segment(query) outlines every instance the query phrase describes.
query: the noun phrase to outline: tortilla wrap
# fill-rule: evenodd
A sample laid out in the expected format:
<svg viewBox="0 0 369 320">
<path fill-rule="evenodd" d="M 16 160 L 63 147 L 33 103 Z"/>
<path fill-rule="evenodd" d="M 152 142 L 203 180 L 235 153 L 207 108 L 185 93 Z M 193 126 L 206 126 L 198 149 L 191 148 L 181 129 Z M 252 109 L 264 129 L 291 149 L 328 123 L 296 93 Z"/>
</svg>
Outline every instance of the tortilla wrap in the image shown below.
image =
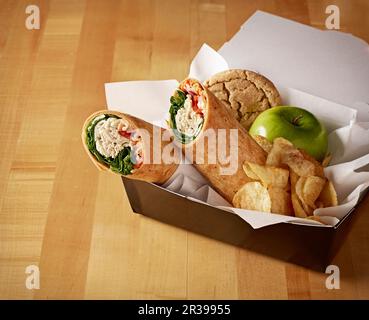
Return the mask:
<svg viewBox="0 0 369 320">
<path fill-rule="evenodd" d="M 234 196 L 239 189 L 246 183 L 252 181 L 244 172 L 242 167 L 245 161 L 251 162 L 264 165 L 266 161 L 266 153 L 255 141 L 221 102 L 206 88 L 199 81 L 192 79 L 187 79 L 182 82 L 171 100 L 172 105 L 170 112 L 172 116 L 169 125 L 173 131 L 174 135 L 182 145 L 182 149 L 185 153 L 186 157 L 190 156 L 190 158 L 197 169 L 227 201 L 231 203 Z M 185 88 L 188 81 L 195 83 L 197 87 L 201 87 L 202 97 L 197 99 L 203 103 L 197 105 L 195 110 L 201 114 L 203 118 L 203 122 L 199 126 L 202 130 L 191 130 L 199 133 L 191 139 L 180 139 L 178 132 L 178 124 L 173 122 L 178 122 L 175 112 L 181 108 L 177 102 L 175 96 L 178 90 Z M 217 150 L 219 143 L 221 147 L 225 145 L 226 155 L 230 155 L 231 150 L 236 161 L 235 169 L 232 174 L 224 174 L 224 169 L 228 166 L 220 162 L 218 153 L 212 164 L 209 160 L 209 154 Z M 208 143 L 208 139 L 206 133 L 209 128 L 218 133 L 218 129 L 223 129 L 225 139 L 221 142 L 217 133 L 216 137 L 216 144 L 212 143 Z M 231 129 L 239 134 L 235 144 L 231 137 Z M 204 157 L 199 157 L 196 153 L 196 149 L 202 148 L 203 144 Z M 189 117 L 196 117 L 192 115 Z"/>
<path fill-rule="evenodd" d="M 145 121 L 129 115 L 114 111 L 106 110 L 102 110 L 94 113 L 87 118 L 83 126 L 82 133 L 82 140 L 85 150 L 96 167 L 100 170 L 113 172 L 113 173 L 117 174 L 117 172 L 111 170 L 110 166 L 98 160 L 88 147 L 87 142 L 87 129 L 94 119 L 102 115 L 113 115 L 128 122 L 130 127 L 139 133 L 141 137 L 142 147 L 144 158 L 149 155 L 150 162 L 143 162 L 140 167 L 132 170 L 130 174 L 119 174 L 132 179 L 143 180 L 143 181 L 161 184 L 168 180 L 173 174 L 177 168 L 179 161 L 175 154 L 172 154 L 173 163 L 167 163 L 160 162 L 162 163 L 153 163 L 154 156 L 153 143 L 154 130 L 161 130 L 161 136 L 163 135 L 164 129 L 155 126 Z M 160 143 L 160 152 L 162 152 L 163 148 L 172 141 L 164 141 L 161 140 L 155 144 Z M 149 133 L 149 137 L 143 134 L 145 130 Z"/>
</svg>

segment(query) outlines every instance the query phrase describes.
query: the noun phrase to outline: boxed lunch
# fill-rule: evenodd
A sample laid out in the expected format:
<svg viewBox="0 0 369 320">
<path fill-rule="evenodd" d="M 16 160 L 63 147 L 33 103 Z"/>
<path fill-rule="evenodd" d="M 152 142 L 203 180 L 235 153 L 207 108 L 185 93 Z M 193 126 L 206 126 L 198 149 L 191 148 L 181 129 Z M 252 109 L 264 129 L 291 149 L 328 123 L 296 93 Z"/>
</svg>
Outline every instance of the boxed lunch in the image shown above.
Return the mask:
<svg viewBox="0 0 369 320">
<path fill-rule="evenodd" d="M 243 25 L 238 33 L 217 52 L 204 44 L 192 61 L 187 80 L 134 81 L 110 83 L 105 85 L 108 110 L 100 110 L 87 118 L 82 131 L 82 139 L 87 153 L 97 168 L 121 175 L 133 211 L 178 227 L 280 259 L 323 271 L 331 260 L 348 230 L 358 206 L 369 186 L 369 173 L 365 167 L 369 164 L 369 96 L 368 45 L 360 40 L 342 33 L 322 31 L 258 11 Z"/>
</svg>

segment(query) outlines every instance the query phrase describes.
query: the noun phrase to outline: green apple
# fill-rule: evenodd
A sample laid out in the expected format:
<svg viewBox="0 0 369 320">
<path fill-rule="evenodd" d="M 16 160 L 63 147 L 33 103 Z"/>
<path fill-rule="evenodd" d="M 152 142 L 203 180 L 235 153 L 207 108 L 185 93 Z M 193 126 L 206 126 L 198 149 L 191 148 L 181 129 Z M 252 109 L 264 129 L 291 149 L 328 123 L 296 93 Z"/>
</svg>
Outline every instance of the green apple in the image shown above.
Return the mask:
<svg viewBox="0 0 369 320">
<path fill-rule="evenodd" d="M 326 154 L 328 145 L 328 139 L 327 132 L 324 126 L 313 114 L 306 110 L 301 108 L 290 106 L 277 106 L 269 109 L 261 113 L 254 121 L 249 131 L 252 136 L 259 135 L 266 137 L 271 142 L 278 137 L 282 137 L 290 141 L 298 148 L 302 149 L 319 161 L 322 161 Z"/>
</svg>

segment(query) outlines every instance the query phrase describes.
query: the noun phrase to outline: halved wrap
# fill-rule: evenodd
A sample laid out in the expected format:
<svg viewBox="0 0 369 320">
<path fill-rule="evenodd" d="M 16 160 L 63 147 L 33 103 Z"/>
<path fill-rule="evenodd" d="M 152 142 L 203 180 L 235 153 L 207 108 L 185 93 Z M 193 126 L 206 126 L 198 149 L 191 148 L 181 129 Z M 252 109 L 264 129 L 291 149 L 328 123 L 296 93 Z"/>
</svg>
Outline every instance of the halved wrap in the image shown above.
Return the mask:
<svg viewBox="0 0 369 320">
<path fill-rule="evenodd" d="M 242 166 L 245 161 L 261 164 L 265 164 L 266 158 L 266 153 L 254 140 L 220 101 L 198 81 L 193 79 L 185 79 L 180 85 L 171 98 L 170 117 L 168 124 L 177 140 L 182 144 L 182 149 L 190 159 L 201 174 L 209 180 L 214 188 L 227 200 L 231 203 L 236 192 L 246 183 L 252 181 L 244 172 Z"/>
<path fill-rule="evenodd" d="M 162 136 L 164 130 L 145 121 L 123 113 L 107 110 L 103 110 L 94 113 L 88 117 L 83 126 L 82 133 L 82 141 L 86 151 L 93 162 L 100 170 L 107 170 L 131 178 L 161 184 L 170 178 L 178 166 L 179 161 L 173 156 L 174 161 L 165 163 L 161 157 L 161 152 L 170 141 L 161 141 L 164 139 L 155 139 L 155 146 L 154 143 L 154 131 Z M 160 161 L 154 162 L 154 152 L 160 152 Z"/>
</svg>

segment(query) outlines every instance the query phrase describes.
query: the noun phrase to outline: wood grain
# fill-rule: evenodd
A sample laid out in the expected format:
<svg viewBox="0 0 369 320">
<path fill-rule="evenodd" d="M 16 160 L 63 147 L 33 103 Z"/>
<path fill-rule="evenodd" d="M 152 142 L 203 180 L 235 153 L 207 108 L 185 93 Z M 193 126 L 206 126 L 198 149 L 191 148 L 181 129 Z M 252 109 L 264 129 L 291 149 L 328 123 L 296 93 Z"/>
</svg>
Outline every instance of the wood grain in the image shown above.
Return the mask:
<svg viewBox="0 0 369 320">
<path fill-rule="evenodd" d="M 89 114 L 105 105 L 104 82 L 125 80 L 183 78 L 187 75 L 189 63 L 204 41 L 217 49 L 237 32 L 242 23 L 258 9 L 324 29 L 325 9 L 332 2 L 327 0 L 297 1 L 288 0 L 232 1 L 219 0 L 163 1 L 33 0 L 41 9 L 41 30 L 27 30 L 24 25 L 27 1 L 0 0 L 0 138 L 2 145 L 0 170 L 0 299 L 96 299 L 152 299 L 241 299 L 258 298 L 281 299 L 332 299 L 369 298 L 369 199 L 365 200 L 357 212 L 353 228 L 334 261 L 341 268 L 341 290 L 328 290 L 325 286 L 325 275 L 221 243 L 133 214 L 120 181 L 116 176 L 97 172 L 83 152 L 79 137 L 83 121 Z M 341 8 L 341 29 L 369 41 L 369 4 L 366 0 L 345 1 L 334 1 Z M 32 264 L 40 266 L 41 289 L 28 291 L 25 286 L 25 268 Z"/>
</svg>

